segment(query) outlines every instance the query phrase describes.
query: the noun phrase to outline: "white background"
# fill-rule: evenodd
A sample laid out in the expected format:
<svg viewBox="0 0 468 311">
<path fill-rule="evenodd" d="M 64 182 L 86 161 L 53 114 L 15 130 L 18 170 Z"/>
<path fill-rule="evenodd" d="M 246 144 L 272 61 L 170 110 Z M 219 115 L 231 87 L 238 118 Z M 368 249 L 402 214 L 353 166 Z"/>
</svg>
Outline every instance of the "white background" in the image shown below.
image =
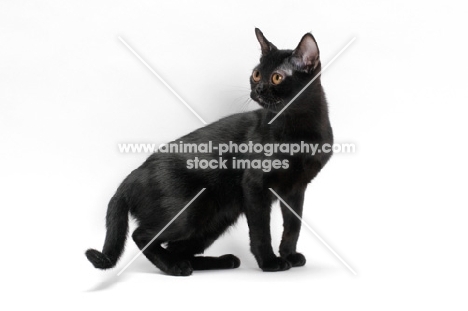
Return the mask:
<svg viewBox="0 0 468 311">
<path fill-rule="evenodd" d="M 148 1 L 44 1 L 40 2 L 4 1 L 0 2 L 0 151 L 2 303 L 16 308 L 46 306 L 50 309 L 128 309 L 205 308 L 250 310 L 254 306 L 277 309 L 306 308 L 321 310 L 364 310 L 427 309 L 466 310 L 467 266 L 466 132 L 466 74 L 467 70 L 466 7 L 455 1 Z M 248 94 L 248 78 L 259 57 L 259 47 L 253 32 L 256 26 L 279 48 L 294 48 L 303 34 L 311 30 L 318 41 L 324 66 L 354 36 L 357 40 L 325 72 L 322 79 L 329 100 L 332 123 L 337 141 L 357 144 L 356 154 L 335 156 L 307 191 L 304 218 L 358 273 L 354 277 L 304 226 L 298 247 L 308 258 L 307 266 L 280 273 L 261 273 L 249 251 L 245 217 L 208 250 L 208 254 L 235 253 L 243 262 L 238 270 L 197 272 L 187 279 L 164 276 L 142 256 L 118 279 L 115 275 L 138 251 L 131 238 L 116 269 L 104 272 L 93 269 L 83 254 L 88 247 L 100 248 L 104 240 L 104 219 L 107 203 L 121 180 L 149 155 L 120 155 L 116 144 L 124 142 L 167 142 L 203 125 L 117 39 L 121 35 L 208 123 L 240 110 Z M 274 249 L 278 247 L 281 228 L 280 213 L 275 205 L 273 221 Z"/>
</svg>

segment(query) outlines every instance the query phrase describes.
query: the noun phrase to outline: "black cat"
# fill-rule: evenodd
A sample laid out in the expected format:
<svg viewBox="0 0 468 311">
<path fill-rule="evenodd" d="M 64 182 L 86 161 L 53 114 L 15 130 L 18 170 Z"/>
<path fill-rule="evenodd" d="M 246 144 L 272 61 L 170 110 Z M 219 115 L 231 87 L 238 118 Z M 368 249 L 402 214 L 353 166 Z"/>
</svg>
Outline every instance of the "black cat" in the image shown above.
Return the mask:
<svg viewBox="0 0 468 311">
<path fill-rule="evenodd" d="M 331 153 L 302 154 L 275 154 L 269 157 L 263 154 L 234 152 L 222 155 L 227 161 L 228 169 L 188 169 L 187 161 L 196 157 L 200 159 L 218 159 L 218 152 L 193 154 L 173 153 L 154 153 L 124 180 L 109 203 L 106 219 L 107 233 L 102 253 L 90 248 L 86 253 L 87 258 L 97 268 L 104 269 L 113 268 L 123 252 L 128 230 L 128 216 L 129 212 L 139 224 L 132 236 L 138 247 L 142 250 L 148 243 L 203 187 L 207 189 L 142 253 L 158 268 L 170 275 L 190 275 L 193 270 L 238 268 L 241 262 L 234 254 L 215 257 L 194 256 L 202 253 L 244 213 L 248 221 L 251 249 L 262 271 L 280 271 L 305 264 L 305 257 L 295 250 L 302 222 L 288 208 L 280 203 L 285 226 L 279 250 L 280 257 L 275 255 L 271 246 L 270 225 L 271 204 L 277 199 L 269 189 L 270 188 L 280 195 L 295 211 L 298 215 L 302 215 L 304 196 L 307 185 L 319 172 L 331 157 Z M 286 104 L 306 86 L 321 69 L 318 47 L 314 38 L 310 33 L 304 35 L 295 50 L 280 50 L 267 40 L 259 29 L 254 29 L 262 51 L 259 65 L 254 69 L 250 78 L 251 98 L 260 104 L 264 109 L 232 115 L 197 130 L 175 141 L 187 143 L 206 143 L 210 141 L 215 145 L 230 142 L 239 144 L 250 142 L 262 144 L 275 143 L 296 143 L 333 144 L 333 138 L 324 91 L 319 77 L 283 112 L 270 125 L 269 123 Z M 231 161 L 234 157 L 238 159 L 251 160 L 279 159 L 288 163 L 287 167 L 269 170 L 232 168 Z"/>
</svg>

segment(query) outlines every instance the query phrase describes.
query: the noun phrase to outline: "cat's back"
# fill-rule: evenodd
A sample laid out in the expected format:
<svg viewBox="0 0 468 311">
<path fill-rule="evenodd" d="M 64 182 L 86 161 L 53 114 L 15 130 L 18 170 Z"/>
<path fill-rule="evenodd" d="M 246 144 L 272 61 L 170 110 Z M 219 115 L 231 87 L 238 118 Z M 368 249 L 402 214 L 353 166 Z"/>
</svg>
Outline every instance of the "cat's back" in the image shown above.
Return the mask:
<svg viewBox="0 0 468 311">
<path fill-rule="evenodd" d="M 206 126 L 196 130 L 174 141 L 193 142 L 193 143 L 200 142 L 206 142 L 211 141 L 214 143 L 225 143 L 230 141 L 237 142 L 242 142 L 249 133 L 260 125 L 260 121 L 262 117 L 262 109 L 252 111 L 234 114 L 223 118 Z"/>
<path fill-rule="evenodd" d="M 195 144 L 198 146 L 211 144 L 213 146 L 217 146 L 231 142 L 239 144 L 245 142 L 249 136 L 261 126 L 262 113 L 262 109 L 230 115 L 196 130 L 167 144 L 172 144 L 179 145 L 191 145 Z M 185 163 L 189 159 L 197 156 L 203 158 L 218 157 L 218 152 L 214 149 L 212 154 L 192 152 L 190 154 L 177 152 L 156 152 L 149 157 L 140 167 L 139 169 L 159 167 L 179 167 L 181 163 Z"/>
</svg>

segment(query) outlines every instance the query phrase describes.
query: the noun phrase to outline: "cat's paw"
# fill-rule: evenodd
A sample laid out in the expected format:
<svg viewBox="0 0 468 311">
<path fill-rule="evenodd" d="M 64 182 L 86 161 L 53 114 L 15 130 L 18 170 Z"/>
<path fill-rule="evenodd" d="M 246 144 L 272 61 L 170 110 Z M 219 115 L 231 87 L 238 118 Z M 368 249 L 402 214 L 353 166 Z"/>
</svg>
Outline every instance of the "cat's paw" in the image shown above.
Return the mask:
<svg viewBox="0 0 468 311">
<path fill-rule="evenodd" d="M 285 259 L 280 257 L 275 257 L 275 258 L 268 260 L 267 260 L 262 264 L 261 269 L 265 272 L 285 271 L 291 268 L 291 263 Z"/>
<path fill-rule="evenodd" d="M 291 254 L 287 255 L 285 259 L 289 262 L 290 262 L 291 266 L 294 267 L 304 266 L 306 262 L 306 259 L 304 255 L 300 253 L 293 253 L 295 254 Z"/>
<path fill-rule="evenodd" d="M 225 263 L 226 269 L 232 269 L 237 268 L 240 266 L 240 262 L 241 263 L 239 258 L 231 254 L 225 254 L 227 255 L 220 256 L 219 259 L 220 259 Z"/>
<path fill-rule="evenodd" d="M 188 260 L 182 260 L 184 261 L 179 261 L 174 263 L 166 272 L 170 275 L 177 276 L 188 276 L 192 274 L 193 270 L 192 266 Z"/>
</svg>

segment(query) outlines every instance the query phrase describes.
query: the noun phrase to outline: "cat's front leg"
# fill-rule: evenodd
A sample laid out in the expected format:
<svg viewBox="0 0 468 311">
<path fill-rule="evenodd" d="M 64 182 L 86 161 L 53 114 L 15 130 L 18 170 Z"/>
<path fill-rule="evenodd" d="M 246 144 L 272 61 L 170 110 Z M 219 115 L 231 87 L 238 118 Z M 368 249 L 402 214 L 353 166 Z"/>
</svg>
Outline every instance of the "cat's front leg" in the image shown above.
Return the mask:
<svg viewBox="0 0 468 311">
<path fill-rule="evenodd" d="M 274 254 L 271 244 L 270 221 L 270 217 L 272 198 L 268 190 L 263 189 L 260 184 L 252 183 L 246 183 L 244 186 L 245 212 L 249 228 L 250 242 L 251 250 L 255 257 L 260 268 L 264 271 L 281 271 L 288 270 L 291 266 L 290 262 L 284 258 L 278 257 Z"/>
<path fill-rule="evenodd" d="M 282 202 L 280 202 L 281 209 L 283 217 L 283 225 L 284 229 L 279 250 L 281 257 L 289 261 L 293 267 L 302 266 L 306 264 L 306 260 L 303 254 L 296 252 L 296 247 L 301 227 L 301 220 Z M 296 214 L 300 217 L 302 217 L 303 206 L 305 189 L 297 189 L 297 190 L 283 197 L 283 199 Z"/>
</svg>

